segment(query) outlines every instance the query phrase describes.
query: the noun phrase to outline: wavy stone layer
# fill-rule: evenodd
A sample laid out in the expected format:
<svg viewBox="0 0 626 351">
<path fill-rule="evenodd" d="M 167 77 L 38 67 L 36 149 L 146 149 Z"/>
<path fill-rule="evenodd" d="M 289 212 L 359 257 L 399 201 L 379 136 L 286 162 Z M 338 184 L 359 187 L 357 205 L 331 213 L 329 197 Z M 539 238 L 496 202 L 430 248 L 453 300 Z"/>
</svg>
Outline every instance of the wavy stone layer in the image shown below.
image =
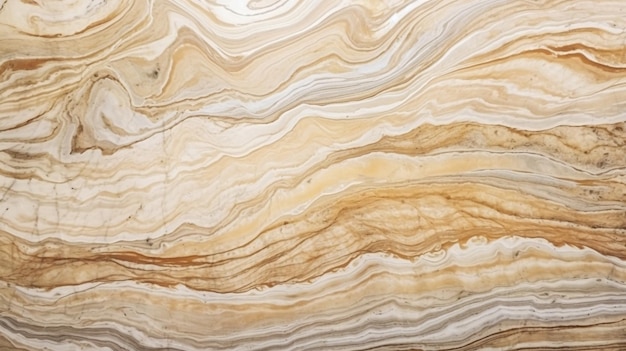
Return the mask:
<svg viewBox="0 0 626 351">
<path fill-rule="evenodd" d="M 626 349 L 626 2 L 621 0 L 573 1 L 472 0 L 376 1 L 194 1 L 0 1 L 0 350 L 323 350 Z"/>
</svg>

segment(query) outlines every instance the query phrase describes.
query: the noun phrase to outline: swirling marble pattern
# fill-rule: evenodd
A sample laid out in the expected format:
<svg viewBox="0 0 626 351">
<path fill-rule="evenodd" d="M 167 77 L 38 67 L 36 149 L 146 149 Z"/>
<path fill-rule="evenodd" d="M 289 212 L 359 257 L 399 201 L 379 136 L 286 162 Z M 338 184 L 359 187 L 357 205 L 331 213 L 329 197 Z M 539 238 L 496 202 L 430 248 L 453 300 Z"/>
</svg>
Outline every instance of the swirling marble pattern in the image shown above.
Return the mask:
<svg viewBox="0 0 626 351">
<path fill-rule="evenodd" d="M 626 2 L 622 0 L 318 0 L 190 0 L 100 1 L 0 0 L 0 350 L 425 350 L 524 349 L 626 350 Z"/>
</svg>

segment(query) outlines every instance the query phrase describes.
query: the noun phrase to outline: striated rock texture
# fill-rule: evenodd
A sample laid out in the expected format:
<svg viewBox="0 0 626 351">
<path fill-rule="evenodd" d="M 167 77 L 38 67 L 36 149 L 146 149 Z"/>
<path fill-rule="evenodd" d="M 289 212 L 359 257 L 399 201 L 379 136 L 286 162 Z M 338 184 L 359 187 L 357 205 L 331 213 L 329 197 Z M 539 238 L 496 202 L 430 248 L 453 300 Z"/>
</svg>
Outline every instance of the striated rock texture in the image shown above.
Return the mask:
<svg viewBox="0 0 626 351">
<path fill-rule="evenodd" d="M 542 350 L 564 348 L 576 350 L 626 350 L 626 1 L 620 0 L 349 0 L 141 0 L 90 1 L 0 0 L 0 350 Z"/>
</svg>

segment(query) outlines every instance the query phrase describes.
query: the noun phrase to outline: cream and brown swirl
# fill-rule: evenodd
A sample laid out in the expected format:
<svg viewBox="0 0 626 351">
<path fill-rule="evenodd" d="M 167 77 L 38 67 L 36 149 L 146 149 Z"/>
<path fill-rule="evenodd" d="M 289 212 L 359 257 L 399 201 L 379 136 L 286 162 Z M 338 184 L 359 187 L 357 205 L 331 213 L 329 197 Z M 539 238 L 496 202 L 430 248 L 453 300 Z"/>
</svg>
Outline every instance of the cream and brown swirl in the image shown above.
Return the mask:
<svg viewBox="0 0 626 351">
<path fill-rule="evenodd" d="M 0 349 L 30 350 L 385 349 L 626 349 L 626 4 L 622 1 L 455 1 L 451 0 L 267 1 L 86 1 L 0 0 L 0 307 Z"/>
</svg>

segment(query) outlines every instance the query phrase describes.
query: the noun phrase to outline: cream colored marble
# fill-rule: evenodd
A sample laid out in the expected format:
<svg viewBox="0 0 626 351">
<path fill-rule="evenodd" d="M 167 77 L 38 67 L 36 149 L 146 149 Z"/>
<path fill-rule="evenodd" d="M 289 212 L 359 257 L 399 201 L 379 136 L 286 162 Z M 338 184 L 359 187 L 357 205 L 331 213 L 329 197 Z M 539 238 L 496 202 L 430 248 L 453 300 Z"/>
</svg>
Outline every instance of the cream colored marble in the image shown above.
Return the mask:
<svg viewBox="0 0 626 351">
<path fill-rule="evenodd" d="M 321 350 L 626 349 L 626 2 L 620 0 L 540 1 L 513 0 L 327 1 L 258 0 L 254 1 L 106 1 L 0 0 L 0 350 Z"/>
</svg>

